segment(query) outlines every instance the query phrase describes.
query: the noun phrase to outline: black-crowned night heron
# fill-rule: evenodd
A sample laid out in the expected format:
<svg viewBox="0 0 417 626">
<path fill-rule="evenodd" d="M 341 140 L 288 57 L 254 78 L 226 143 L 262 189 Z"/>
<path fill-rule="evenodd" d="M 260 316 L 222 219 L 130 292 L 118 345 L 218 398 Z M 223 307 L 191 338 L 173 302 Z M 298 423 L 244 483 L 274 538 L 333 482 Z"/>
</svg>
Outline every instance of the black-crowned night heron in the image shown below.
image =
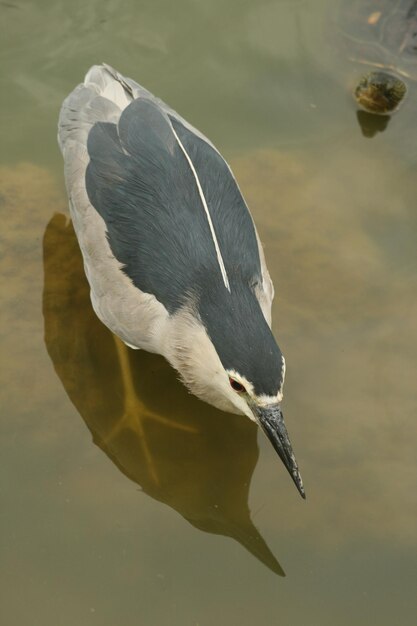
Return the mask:
<svg viewBox="0 0 417 626">
<path fill-rule="evenodd" d="M 285 361 L 270 329 L 273 288 L 256 228 L 230 168 L 210 141 L 175 112 L 145 89 L 106 65 L 92 67 L 81 84 L 64 100 L 59 121 L 59 142 L 65 161 L 65 175 L 71 214 L 83 257 L 94 309 L 99 318 L 129 346 L 161 354 L 176 368 L 185 384 L 193 394 L 222 410 L 245 415 L 259 424 L 269 438 L 303 497 L 304 489 L 280 408 L 285 371 Z"/>
</svg>

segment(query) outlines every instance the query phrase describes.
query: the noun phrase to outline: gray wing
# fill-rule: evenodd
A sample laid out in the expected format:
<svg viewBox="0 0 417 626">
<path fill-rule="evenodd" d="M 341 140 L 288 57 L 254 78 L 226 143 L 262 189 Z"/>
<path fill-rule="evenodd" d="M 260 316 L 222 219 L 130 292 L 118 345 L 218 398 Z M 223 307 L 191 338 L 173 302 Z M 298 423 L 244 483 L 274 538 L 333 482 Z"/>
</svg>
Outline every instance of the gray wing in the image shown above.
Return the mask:
<svg viewBox="0 0 417 626">
<path fill-rule="evenodd" d="M 229 169 L 219 153 L 173 118 L 169 117 L 152 101 L 142 98 L 133 101 L 123 112 L 117 125 L 110 123 L 95 123 L 89 134 L 88 142 L 89 163 L 86 176 L 86 188 L 91 203 L 105 221 L 111 249 L 134 284 L 143 291 L 154 294 L 171 312 L 180 307 L 199 285 L 207 285 L 211 281 L 223 282 L 218 256 L 195 176 L 177 140 L 178 136 L 192 162 L 207 204 L 232 290 L 235 281 L 244 281 L 247 285 L 259 283 L 261 277 L 260 262 L 255 232 L 251 217 Z"/>
<path fill-rule="evenodd" d="M 97 246 L 103 246 L 103 257 L 99 264 L 102 275 L 106 257 L 117 261 L 110 272 L 112 286 L 116 279 L 115 266 L 138 292 L 154 296 L 171 313 L 193 292 L 203 271 L 206 283 L 222 280 L 213 239 L 195 180 L 196 173 L 204 194 L 230 281 L 248 284 L 255 291 L 267 319 L 270 313 L 272 288 L 252 219 L 229 167 L 209 141 L 171 109 L 135 82 L 125 78 L 107 66 L 95 66 L 88 73 L 84 83 L 76 88 L 63 104 L 59 124 L 59 142 L 65 158 L 66 178 L 72 213 L 97 309 L 106 309 L 102 319 L 109 315 L 110 297 L 105 301 L 109 283 L 101 284 L 100 271 L 95 267 Z M 184 153 L 184 148 L 194 166 L 194 175 Z M 111 317 L 118 318 L 118 312 L 111 311 Z"/>
</svg>

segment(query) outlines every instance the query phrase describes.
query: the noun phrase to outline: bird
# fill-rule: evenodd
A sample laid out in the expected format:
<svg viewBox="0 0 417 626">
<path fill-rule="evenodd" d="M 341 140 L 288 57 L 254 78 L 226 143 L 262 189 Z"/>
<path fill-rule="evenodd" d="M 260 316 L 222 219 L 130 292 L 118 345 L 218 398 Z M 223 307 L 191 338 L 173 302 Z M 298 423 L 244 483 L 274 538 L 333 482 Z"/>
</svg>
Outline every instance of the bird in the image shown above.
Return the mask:
<svg viewBox="0 0 417 626">
<path fill-rule="evenodd" d="M 162 355 L 177 371 L 181 380 L 193 395 L 223 411 L 243 415 L 256 422 L 271 442 L 303 498 L 305 490 L 286 427 L 281 407 L 286 366 L 285 360 L 271 330 L 271 312 L 274 289 L 266 264 L 263 248 L 252 217 L 231 169 L 212 142 L 160 99 L 136 82 L 104 63 L 90 68 L 84 79 L 63 102 L 58 121 L 58 141 L 64 160 L 64 172 L 71 216 L 82 255 L 93 308 L 99 319 L 129 347 Z"/>
</svg>

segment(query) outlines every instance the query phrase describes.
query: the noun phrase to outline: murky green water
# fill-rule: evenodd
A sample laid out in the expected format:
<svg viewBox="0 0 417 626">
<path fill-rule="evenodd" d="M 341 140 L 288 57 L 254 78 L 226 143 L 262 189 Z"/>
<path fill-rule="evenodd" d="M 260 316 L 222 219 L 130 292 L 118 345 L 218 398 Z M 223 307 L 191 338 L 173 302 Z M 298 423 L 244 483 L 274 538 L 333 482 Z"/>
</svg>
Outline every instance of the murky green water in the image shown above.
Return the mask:
<svg viewBox="0 0 417 626">
<path fill-rule="evenodd" d="M 362 133 L 348 89 L 359 70 L 347 57 L 334 22 L 334 1 L 286 2 L 154 1 L 10 1 L 0 3 L 0 73 L 1 345 L 1 555 L 0 618 L 4 626 L 219 626 L 264 624 L 268 626 L 415 626 L 417 617 L 417 462 L 416 458 L 417 414 L 417 91 L 411 84 L 408 101 L 383 131 L 368 139 Z M 93 315 L 75 237 L 67 216 L 61 162 L 55 139 L 59 104 L 92 64 L 104 60 L 146 85 L 208 135 L 230 161 L 258 225 L 275 285 L 274 329 L 287 358 L 285 414 L 307 489 L 307 502 L 302 501 L 272 448 L 247 418 L 222 414 L 188 395 L 162 358 L 126 350 Z"/>
</svg>

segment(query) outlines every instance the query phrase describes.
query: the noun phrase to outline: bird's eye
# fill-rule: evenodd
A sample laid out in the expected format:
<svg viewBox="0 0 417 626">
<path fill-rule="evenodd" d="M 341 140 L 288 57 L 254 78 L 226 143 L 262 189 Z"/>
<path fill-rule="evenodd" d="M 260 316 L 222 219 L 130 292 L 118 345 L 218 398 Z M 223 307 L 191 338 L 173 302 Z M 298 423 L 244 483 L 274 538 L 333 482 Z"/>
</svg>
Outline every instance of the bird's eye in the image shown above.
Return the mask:
<svg viewBox="0 0 417 626">
<path fill-rule="evenodd" d="M 229 377 L 229 381 L 232 388 L 237 392 L 245 392 L 246 390 L 244 386 L 233 378 Z"/>
</svg>

